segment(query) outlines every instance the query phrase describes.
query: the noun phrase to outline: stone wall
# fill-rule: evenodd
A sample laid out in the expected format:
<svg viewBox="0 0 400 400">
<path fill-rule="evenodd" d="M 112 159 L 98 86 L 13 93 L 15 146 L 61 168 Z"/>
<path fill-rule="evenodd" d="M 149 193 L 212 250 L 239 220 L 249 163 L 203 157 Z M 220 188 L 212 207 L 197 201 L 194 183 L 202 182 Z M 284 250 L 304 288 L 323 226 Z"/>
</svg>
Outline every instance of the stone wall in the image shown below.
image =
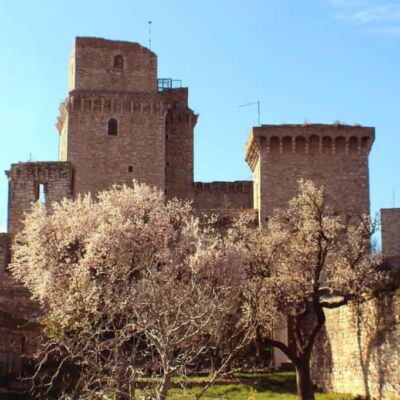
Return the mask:
<svg viewBox="0 0 400 400">
<path fill-rule="evenodd" d="M 374 139 L 374 129 L 356 126 L 334 125 L 317 125 L 264 125 L 254 128 L 250 136 L 246 150 L 246 159 L 254 174 L 254 182 L 256 193 L 260 203 L 260 222 L 264 224 L 275 208 L 285 207 L 290 199 L 296 195 L 298 187 L 297 182 L 301 178 L 310 179 L 318 185 L 324 186 L 329 204 L 347 216 L 356 213 L 369 213 L 369 182 L 368 159 L 369 152 Z"/>
<path fill-rule="evenodd" d="M 165 185 L 165 120 L 166 110 L 160 98 L 158 93 L 117 93 L 97 92 L 86 90 L 71 92 L 67 102 L 68 106 L 66 122 L 68 126 L 67 133 L 63 125 L 58 127 L 62 136 L 67 134 L 67 138 L 59 141 L 68 145 L 67 149 L 59 151 L 74 165 L 75 173 L 75 193 L 95 193 L 110 188 L 112 184 L 130 183 L 135 179 L 164 191 Z M 115 134 L 109 134 L 109 124 L 111 119 L 116 120 L 117 128 Z"/>
<path fill-rule="evenodd" d="M 220 210 L 233 209 L 253 209 L 253 185 L 252 181 L 236 181 L 234 182 L 212 182 L 208 183 L 196 182 L 194 184 L 194 205 L 196 209 Z"/>
<path fill-rule="evenodd" d="M 37 350 L 38 336 L 38 326 L 24 319 L 0 310 L 0 379 L 6 378 L 9 376 L 17 375 L 21 373 L 24 367 L 25 357 L 29 357 L 31 355 Z"/>
<path fill-rule="evenodd" d="M 28 318 L 34 315 L 37 310 L 37 306 L 31 302 L 29 292 L 16 282 L 7 268 L 10 256 L 10 236 L 6 233 L 0 233 L 0 310 L 20 317 L 24 317 Z M 2 326 L 0 323 L 0 329 Z"/>
<path fill-rule="evenodd" d="M 186 88 L 164 90 L 160 96 L 169 109 L 166 119 L 165 139 L 166 143 L 166 162 L 165 167 L 166 185 L 165 183 L 166 194 L 168 198 L 193 199 L 194 151 L 194 128 L 197 122 L 197 115 L 188 107 L 188 89 Z"/>
<path fill-rule="evenodd" d="M 39 200 L 41 190 L 44 190 L 45 202 L 60 201 L 65 197 L 69 198 L 73 196 L 73 190 L 74 170 L 70 162 L 28 162 L 24 163 L 12 164 L 11 168 L 7 173 L 9 180 L 8 231 L 12 240 L 14 236 L 20 229 L 24 213 L 29 210 L 31 203 Z"/>
<path fill-rule="evenodd" d="M 400 208 L 391 208 L 389 209 L 381 209 L 381 223 L 382 245 L 382 252 L 387 262 L 395 264 L 400 265 Z"/>
<path fill-rule="evenodd" d="M 6 233 L 0 233 L 0 276 L 5 272 L 9 257 L 9 235 Z"/>
<path fill-rule="evenodd" d="M 99 38 L 77 37 L 71 54 L 69 70 L 69 85 L 68 90 L 84 89 L 118 91 L 157 92 L 157 56 L 148 49 L 136 43 L 120 41 L 112 41 Z M 115 59 L 116 55 L 122 57 L 122 64 L 115 66 Z"/>
<path fill-rule="evenodd" d="M 327 318 L 325 328 L 320 335 L 313 351 L 312 370 L 314 382 L 324 390 L 363 396 L 370 396 L 377 399 L 396 399 L 400 397 L 400 292 L 374 299 L 359 305 L 353 305 L 326 311 Z"/>
</svg>

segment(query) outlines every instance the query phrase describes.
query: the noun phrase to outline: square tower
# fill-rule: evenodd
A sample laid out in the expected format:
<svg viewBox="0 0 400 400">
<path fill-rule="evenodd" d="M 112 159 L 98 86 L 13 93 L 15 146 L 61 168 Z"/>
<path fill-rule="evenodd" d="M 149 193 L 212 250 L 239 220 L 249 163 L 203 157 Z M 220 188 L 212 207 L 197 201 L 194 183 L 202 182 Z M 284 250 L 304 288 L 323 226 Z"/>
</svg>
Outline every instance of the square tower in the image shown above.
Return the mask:
<svg viewBox="0 0 400 400">
<path fill-rule="evenodd" d="M 309 124 L 305 125 L 263 125 L 252 129 L 246 148 L 246 160 L 253 172 L 254 178 L 254 208 L 259 210 L 260 223 L 264 225 L 275 208 L 286 207 L 289 200 L 296 195 L 298 186 L 296 182 L 300 179 L 309 179 L 319 186 L 324 186 L 329 205 L 343 215 L 369 214 L 369 184 L 368 157 L 374 138 L 375 128 L 334 124 L 336 125 Z"/>
<path fill-rule="evenodd" d="M 136 43 L 82 37 L 76 39 L 72 52 L 69 67 L 68 87 L 69 91 L 67 99 L 60 107 L 60 114 L 57 125 L 60 135 L 60 160 L 73 162 L 75 170 L 75 193 L 96 193 L 107 188 L 116 183 L 131 183 L 134 178 L 142 182 L 165 190 L 165 120 L 167 109 L 157 91 L 157 59 L 154 53 Z"/>
</svg>

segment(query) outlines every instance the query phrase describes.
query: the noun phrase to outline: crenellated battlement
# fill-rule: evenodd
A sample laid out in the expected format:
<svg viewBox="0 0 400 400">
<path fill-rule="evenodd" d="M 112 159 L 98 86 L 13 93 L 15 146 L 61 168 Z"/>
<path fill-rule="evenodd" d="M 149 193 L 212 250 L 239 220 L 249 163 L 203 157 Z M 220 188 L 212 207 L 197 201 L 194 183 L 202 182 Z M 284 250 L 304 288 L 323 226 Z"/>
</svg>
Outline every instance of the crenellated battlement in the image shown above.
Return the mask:
<svg viewBox="0 0 400 400">
<path fill-rule="evenodd" d="M 19 231 L 24 213 L 30 209 L 31 203 L 40 200 L 40 196 L 43 195 L 42 201 L 45 202 L 59 201 L 65 198 L 71 198 L 74 193 L 74 168 L 71 162 L 28 162 L 22 163 L 12 164 L 10 170 L 6 172 L 9 180 L 8 228 L 11 238 Z"/>
<path fill-rule="evenodd" d="M 198 118 L 198 114 L 195 114 L 191 109 L 187 107 L 186 109 L 182 109 L 176 110 L 167 114 L 166 123 L 170 125 L 187 125 L 191 127 L 194 127 L 197 123 Z"/>
<path fill-rule="evenodd" d="M 68 179 L 72 179 L 73 175 L 73 168 L 72 163 L 68 162 L 26 162 L 22 163 L 18 163 L 12 164 L 10 170 L 5 172 L 10 180 L 15 181 L 23 180 L 24 181 L 38 181 L 45 183 L 51 180 Z"/>
<path fill-rule="evenodd" d="M 253 181 L 220 182 L 196 182 L 193 184 L 194 190 L 194 204 L 197 209 L 217 210 L 236 209 L 252 209 L 253 205 L 252 201 L 253 197 Z"/>
<path fill-rule="evenodd" d="M 253 171 L 257 163 L 260 151 L 266 154 L 288 154 L 292 155 L 299 154 L 356 154 L 369 153 L 375 137 L 375 129 L 370 127 L 366 127 L 337 124 L 332 125 L 316 124 L 305 124 L 303 125 L 264 125 L 252 129 L 246 147 L 246 160 Z"/>
<path fill-rule="evenodd" d="M 72 91 L 67 99 L 59 105 L 59 109 L 60 113 L 56 125 L 59 132 L 61 135 L 68 113 L 90 113 L 104 115 L 115 115 L 119 116 L 128 114 L 151 115 L 164 117 L 172 106 L 164 103 L 158 94 L 144 93 L 135 93 L 129 92 L 125 93 L 108 91 L 109 92 L 89 91 Z M 182 116 L 182 122 L 186 121 L 191 124 L 197 122 L 197 116 L 188 109 L 186 119 Z"/>
<path fill-rule="evenodd" d="M 253 183 L 252 181 L 236 181 L 232 182 L 220 181 L 215 181 L 213 182 L 194 182 L 194 188 L 195 192 L 216 192 L 235 193 L 239 192 L 244 193 L 252 193 Z"/>
</svg>

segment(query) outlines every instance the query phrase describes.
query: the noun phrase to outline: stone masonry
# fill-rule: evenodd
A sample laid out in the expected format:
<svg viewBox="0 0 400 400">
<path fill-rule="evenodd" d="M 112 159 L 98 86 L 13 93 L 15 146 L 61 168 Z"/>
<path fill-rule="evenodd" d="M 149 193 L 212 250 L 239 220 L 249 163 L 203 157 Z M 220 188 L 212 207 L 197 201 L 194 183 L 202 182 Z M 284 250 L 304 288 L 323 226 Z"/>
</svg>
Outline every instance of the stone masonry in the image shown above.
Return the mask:
<svg viewBox="0 0 400 400">
<path fill-rule="evenodd" d="M 0 233 L 0 378 L 10 373 L 18 374 L 23 366 L 22 354 L 31 352 L 35 345 L 35 327 L 25 324 L 38 310 L 25 289 L 16 284 L 7 269 L 12 253 L 12 241 L 21 228 L 24 215 L 34 201 L 52 202 L 86 193 L 96 194 L 114 184 L 131 184 L 133 179 L 160 188 L 169 199 L 175 197 L 192 201 L 195 208 L 201 212 L 217 210 L 221 215 L 221 226 L 241 212 L 258 213 L 259 222 L 264 226 L 275 208 L 284 206 L 296 194 L 298 178 L 310 179 L 325 187 L 330 205 L 344 216 L 369 212 L 369 197 L 368 158 L 375 134 L 374 128 L 338 124 L 264 125 L 252 128 L 246 148 L 246 159 L 253 173 L 253 181 L 217 182 L 194 182 L 194 130 L 199 116 L 190 109 L 188 88 L 181 86 L 180 81 L 157 78 L 157 56 L 150 50 L 136 43 L 83 37 L 77 37 L 72 50 L 68 70 L 68 94 L 59 107 L 60 113 L 56 125 L 60 136 L 59 162 L 32 162 L 13 164 L 7 173 L 9 181 L 8 233 Z M 319 385 L 327 389 L 364 394 L 366 375 L 373 393 L 379 393 L 380 388 L 399 388 L 398 376 L 387 373 L 384 384 L 377 365 L 383 360 L 394 368 L 398 368 L 397 362 L 390 361 L 390 352 L 398 352 L 400 345 L 394 334 L 399 332 L 398 301 L 387 299 L 357 311 L 366 314 L 365 323 L 388 310 L 393 310 L 392 328 L 380 342 L 373 331 L 366 339 L 359 340 L 355 317 L 348 308 L 328 313 L 325 337 L 319 345 L 330 348 L 320 350 L 319 369 L 313 373 Z M 382 211 L 383 253 L 388 257 L 400 256 L 400 214 L 397 208 Z M 365 359 L 354 357 L 359 343 L 368 349 L 367 355 L 373 374 L 365 374 Z M 359 379 L 353 388 L 344 382 L 353 375 Z"/>
<path fill-rule="evenodd" d="M 354 304 L 336 309 L 326 311 L 326 321 L 324 329 L 319 336 L 313 352 L 312 363 L 312 375 L 315 383 L 324 390 L 342 393 L 348 393 L 374 399 L 389 399 L 394 400 L 400 398 L 400 300 L 399 293 L 382 296 L 361 304 Z"/>
<path fill-rule="evenodd" d="M 281 207 L 294 197 L 297 191 L 297 181 L 302 178 L 311 180 L 325 188 L 327 199 L 330 205 L 344 216 L 363 213 L 369 214 L 369 188 L 368 157 L 374 138 L 374 128 L 366 128 L 358 126 L 338 125 L 306 124 L 308 125 L 264 125 L 252 129 L 246 148 L 246 159 L 254 175 L 254 207 L 260 210 L 260 223 L 265 224 L 274 209 Z"/>
<path fill-rule="evenodd" d="M 382 238 L 382 252 L 386 260 L 390 263 L 400 265 L 400 208 L 391 208 L 389 209 L 382 209 L 381 212 Z"/>
<path fill-rule="evenodd" d="M 7 174 L 9 181 L 8 232 L 12 239 L 20 229 L 24 213 L 29 210 L 31 203 L 39 200 L 41 190 L 44 197 L 43 201 L 59 201 L 65 198 L 72 198 L 74 191 L 74 168 L 70 162 L 29 162 L 25 163 L 13 164 Z"/>
</svg>

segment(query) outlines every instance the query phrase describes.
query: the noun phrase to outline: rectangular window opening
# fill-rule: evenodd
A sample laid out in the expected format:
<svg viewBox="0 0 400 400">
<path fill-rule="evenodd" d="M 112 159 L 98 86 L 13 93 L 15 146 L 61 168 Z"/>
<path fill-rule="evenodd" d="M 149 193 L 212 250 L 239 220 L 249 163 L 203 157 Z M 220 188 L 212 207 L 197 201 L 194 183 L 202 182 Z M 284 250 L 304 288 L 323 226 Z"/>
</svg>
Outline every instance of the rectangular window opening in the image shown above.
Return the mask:
<svg viewBox="0 0 400 400">
<path fill-rule="evenodd" d="M 131 173 L 133 172 L 133 167 L 134 166 L 130 165 L 128 167 L 128 172 Z"/>
<path fill-rule="evenodd" d="M 42 204 L 46 204 L 47 200 L 47 184 L 43 183 L 39 183 L 38 186 L 37 191 L 36 200 L 41 202 Z"/>
</svg>

